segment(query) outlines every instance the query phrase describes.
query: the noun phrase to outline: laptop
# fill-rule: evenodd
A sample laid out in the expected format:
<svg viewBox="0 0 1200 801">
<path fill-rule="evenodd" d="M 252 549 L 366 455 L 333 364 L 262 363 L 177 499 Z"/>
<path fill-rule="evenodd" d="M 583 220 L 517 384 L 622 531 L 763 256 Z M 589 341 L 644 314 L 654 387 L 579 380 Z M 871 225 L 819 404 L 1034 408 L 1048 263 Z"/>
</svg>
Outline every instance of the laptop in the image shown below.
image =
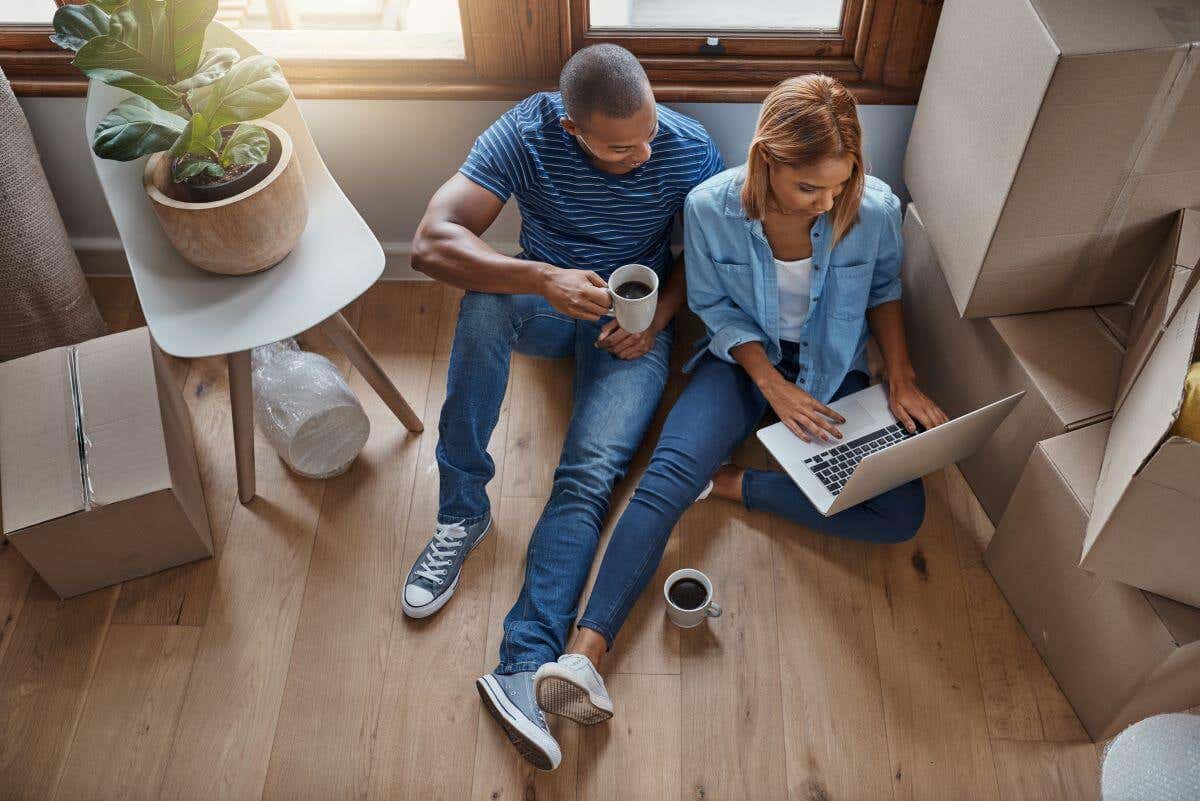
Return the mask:
<svg viewBox="0 0 1200 801">
<path fill-rule="evenodd" d="M 878 384 L 846 396 L 828 405 L 847 419 L 838 426 L 843 435 L 841 440 L 804 442 L 781 422 L 759 430 L 757 435 L 766 448 L 824 516 L 829 516 L 968 456 L 975 452 L 1005 419 L 1025 393 L 1021 391 L 930 429 L 909 433 L 891 412 L 883 385 Z"/>
</svg>

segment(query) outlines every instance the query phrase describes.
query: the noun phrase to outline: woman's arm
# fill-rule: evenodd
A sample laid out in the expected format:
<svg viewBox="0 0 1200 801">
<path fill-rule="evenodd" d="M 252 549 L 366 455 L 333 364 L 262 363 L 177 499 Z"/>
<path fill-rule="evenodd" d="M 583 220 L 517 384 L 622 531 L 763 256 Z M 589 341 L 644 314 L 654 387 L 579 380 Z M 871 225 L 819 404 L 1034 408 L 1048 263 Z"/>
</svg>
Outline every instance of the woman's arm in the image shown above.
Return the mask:
<svg viewBox="0 0 1200 801">
<path fill-rule="evenodd" d="M 831 437 L 839 439 L 843 435 L 834 423 L 845 423 L 845 418 L 788 380 L 771 364 L 761 343 L 753 340 L 731 348 L 731 354 L 763 394 L 781 421 L 797 436 L 808 443 L 814 438 L 831 441 Z"/>
<path fill-rule="evenodd" d="M 909 357 L 904 330 L 901 303 L 895 299 L 867 310 L 868 325 L 879 346 L 884 362 L 888 388 L 889 404 L 894 415 L 911 433 L 916 431 L 914 419 L 927 429 L 949 420 L 944 412 L 918 388 L 915 373 Z"/>
</svg>

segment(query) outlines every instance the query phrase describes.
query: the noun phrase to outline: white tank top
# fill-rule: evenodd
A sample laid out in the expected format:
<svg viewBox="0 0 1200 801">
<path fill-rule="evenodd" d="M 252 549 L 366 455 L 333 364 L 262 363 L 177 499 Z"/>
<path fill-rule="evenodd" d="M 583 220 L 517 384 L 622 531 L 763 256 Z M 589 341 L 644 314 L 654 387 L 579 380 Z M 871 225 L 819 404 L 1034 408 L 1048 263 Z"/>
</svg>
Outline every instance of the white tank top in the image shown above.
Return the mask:
<svg viewBox="0 0 1200 801">
<path fill-rule="evenodd" d="M 774 260 L 777 273 L 779 309 L 779 334 L 781 339 L 796 342 L 800 341 L 802 326 L 809 313 L 812 270 L 812 257 L 794 261 Z"/>
</svg>

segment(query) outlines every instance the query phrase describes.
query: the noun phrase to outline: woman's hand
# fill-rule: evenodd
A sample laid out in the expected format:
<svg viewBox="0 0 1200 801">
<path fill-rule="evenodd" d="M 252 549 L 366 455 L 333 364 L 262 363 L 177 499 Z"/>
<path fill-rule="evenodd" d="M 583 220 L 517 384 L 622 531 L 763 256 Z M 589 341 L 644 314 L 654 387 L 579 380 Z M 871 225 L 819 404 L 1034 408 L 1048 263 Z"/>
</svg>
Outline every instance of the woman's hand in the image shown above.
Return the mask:
<svg viewBox="0 0 1200 801">
<path fill-rule="evenodd" d="M 926 430 L 949 421 L 947 415 L 926 395 L 918 387 L 914 377 L 910 375 L 889 381 L 888 397 L 890 410 L 893 414 L 910 433 L 915 433 L 917 422 Z"/>
<path fill-rule="evenodd" d="M 634 334 L 626 331 L 620 327 L 618 322 L 614 319 L 604 325 L 595 343 L 596 347 L 607 351 L 618 358 L 630 360 L 639 358 L 651 350 L 655 341 L 657 330 L 653 325 L 642 332 Z"/>
<path fill-rule="evenodd" d="M 812 442 L 815 437 L 829 443 L 843 436 L 835 424 L 845 423 L 845 418 L 806 392 L 776 373 L 777 378 L 767 383 L 762 389 L 764 395 L 777 415 L 786 427 L 805 442 Z"/>
</svg>

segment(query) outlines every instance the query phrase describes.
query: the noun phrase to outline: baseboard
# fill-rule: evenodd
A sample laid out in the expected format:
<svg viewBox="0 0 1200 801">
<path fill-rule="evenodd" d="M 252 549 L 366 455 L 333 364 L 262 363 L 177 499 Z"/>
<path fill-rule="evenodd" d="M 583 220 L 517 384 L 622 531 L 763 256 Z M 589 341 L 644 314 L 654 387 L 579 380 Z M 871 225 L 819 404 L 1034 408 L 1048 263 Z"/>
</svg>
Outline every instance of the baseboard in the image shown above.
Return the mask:
<svg viewBox="0 0 1200 801">
<path fill-rule="evenodd" d="M 70 241 L 76 252 L 84 273 L 90 276 L 127 276 L 131 273 L 119 238 L 72 237 Z M 411 244 L 407 242 L 384 242 L 385 266 L 380 280 L 391 281 L 423 281 L 431 279 L 411 267 Z M 521 248 L 515 243 L 491 242 L 500 252 L 517 253 Z"/>
</svg>

